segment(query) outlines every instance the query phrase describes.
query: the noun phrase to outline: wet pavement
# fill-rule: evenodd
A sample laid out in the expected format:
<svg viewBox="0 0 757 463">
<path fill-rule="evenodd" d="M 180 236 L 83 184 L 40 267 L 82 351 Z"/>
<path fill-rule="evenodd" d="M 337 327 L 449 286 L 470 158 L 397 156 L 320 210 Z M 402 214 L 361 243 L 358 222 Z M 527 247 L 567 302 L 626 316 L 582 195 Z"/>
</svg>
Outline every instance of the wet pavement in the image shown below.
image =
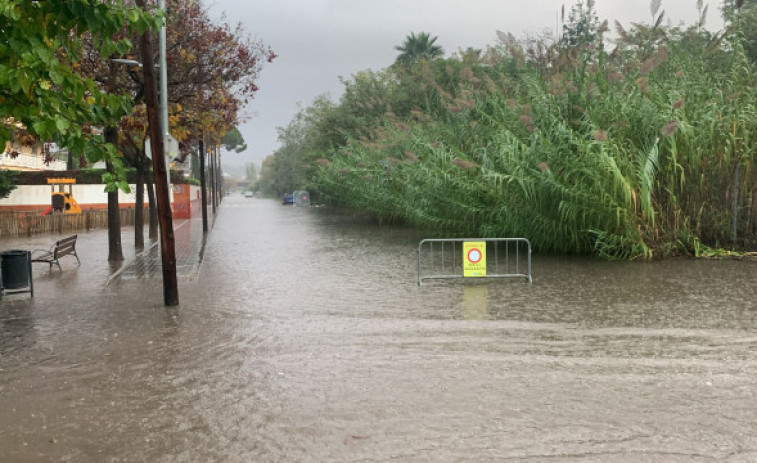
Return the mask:
<svg viewBox="0 0 757 463">
<path fill-rule="evenodd" d="M 511 281 L 426 283 L 418 288 L 416 270 L 417 231 L 400 227 L 380 227 L 360 217 L 317 208 L 284 207 L 273 201 L 228 197 L 205 243 L 197 221 L 176 225 L 180 307 L 163 308 L 157 247 L 136 255 L 124 230 L 125 264 L 114 267 L 107 262 L 107 234 L 103 230 L 80 235 L 81 266 L 64 258 L 63 272 L 35 266 L 35 298 L 23 293 L 0 301 L 0 461 L 134 462 L 514 461 L 667 462 L 757 462 L 757 312 L 752 288 L 757 262 L 676 260 L 646 264 L 614 263 L 572 258 L 534 257 L 533 284 Z M 1 249 L 48 247 L 55 237 L 0 242 Z"/>
<path fill-rule="evenodd" d="M 197 280 L 205 245 L 207 238 L 203 236 L 201 219 L 179 220 L 174 225 L 174 231 L 177 279 Z M 110 275 L 108 283 L 122 279 L 135 279 L 154 278 L 162 275 L 162 262 L 160 241 L 156 240 L 145 244 L 145 250 L 135 253 L 134 257 L 130 259 L 119 269 Z"/>
</svg>

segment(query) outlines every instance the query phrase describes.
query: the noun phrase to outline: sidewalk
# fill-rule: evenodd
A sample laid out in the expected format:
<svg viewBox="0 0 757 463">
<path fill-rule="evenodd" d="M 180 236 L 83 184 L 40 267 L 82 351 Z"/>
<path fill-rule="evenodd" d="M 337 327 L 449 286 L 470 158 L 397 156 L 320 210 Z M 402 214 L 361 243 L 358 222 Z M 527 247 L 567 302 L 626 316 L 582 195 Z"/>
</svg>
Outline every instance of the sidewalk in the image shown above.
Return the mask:
<svg viewBox="0 0 757 463">
<path fill-rule="evenodd" d="M 174 229 L 177 279 L 185 278 L 195 281 L 198 275 L 206 238 L 202 232 L 202 219 L 189 219 L 175 222 Z M 107 284 L 119 279 L 139 279 L 162 275 L 162 262 L 160 240 L 147 244 L 145 250 L 137 254 L 120 269 L 112 274 L 108 280 Z"/>
<path fill-rule="evenodd" d="M 122 227 L 121 234 L 124 262 L 108 262 L 108 233 L 107 229 L 78 232 L 77 251 L 82 264 L 78 266 L 74 256 L 66 256 L 61 259 L 62 272 L 54 265 L 52 269 L 47 264 L 33 263 L 32 268 L 35 297 L 47 294 L 56 297 L 64 296 L 68 290 L 85 291 L 100 290 L 109 285 L 122 281 L 146 279 L 160 279 L 162 275 L 160 240 L 152 241 L 146 238 L 144 251 L 138 252 L 134 249 L 133 227 Z M 182 281 L 195 281 L 198 277 L 206 238 L 202 231 L 202 219 L 174 220 L 175 247 L 177 264 L 177 280 Z M 48 234 L 26 237 L 0 240 L 0 252 L 11 250 L 47 250 L 59 239 L 67 235 Z M 11 294 L 4 295 L 3 300 L 29 297 L 28 293 Z M 64 286 L 66 291 L 61 292 Z"/>
</svg>

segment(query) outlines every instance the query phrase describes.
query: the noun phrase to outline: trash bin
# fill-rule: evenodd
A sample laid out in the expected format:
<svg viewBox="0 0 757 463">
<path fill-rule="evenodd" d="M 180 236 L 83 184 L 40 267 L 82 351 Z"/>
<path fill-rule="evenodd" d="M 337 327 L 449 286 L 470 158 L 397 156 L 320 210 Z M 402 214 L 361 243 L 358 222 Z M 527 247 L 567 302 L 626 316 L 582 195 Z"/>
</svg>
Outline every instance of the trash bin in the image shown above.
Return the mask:
<svg viewBox="0 0 757 463">
<path fill-rule="evenodd" d="M 0 271 L 2 275 L 2 287 L 5 289 L 16 289 L 31 287 L 30 264 L 30 252 L 23 250 L 9 250 L 0 252 Z"/>
</svg>

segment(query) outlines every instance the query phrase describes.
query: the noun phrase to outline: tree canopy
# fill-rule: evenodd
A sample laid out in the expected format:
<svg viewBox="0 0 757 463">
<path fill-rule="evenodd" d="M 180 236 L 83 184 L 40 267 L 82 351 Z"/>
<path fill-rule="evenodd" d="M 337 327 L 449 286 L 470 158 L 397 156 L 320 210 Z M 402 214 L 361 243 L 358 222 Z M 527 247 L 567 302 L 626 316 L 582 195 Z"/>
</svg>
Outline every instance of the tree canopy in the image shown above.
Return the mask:
<svg viewBox="0 0 757 463">
<path fill-rule="evenodd" d="M 185 155 L 200 138 L 213 143 L 220 143 L 223 136 L 240 123 L 240 111 L 253 97 L 258 88 L 256 83 L 264 64 L 274 61 L 275 53 L 260 41 L 252 41 L 239 24 L 234 26 L 226 22 L 226 17 L 212 18 L 202 3 L 195 0 L 168 0 L 166 8 L 167 22 L 167 47 L 169 118 L 170 133 L 180 142 L 181 149 Z M 115 71 L 119 87 L 127 89 L 136 106 L 130 115 L 120 121 L 121 150 L 132 163 L 141 155 L 147 126 L 143 95 L 143 84 L 140 73 L 126 65 L 115 68 L 110 60 L 96 53 L 89 53 L 86 66 L 93 78 L 102 84 L 107 82 L 111 72 Z M 132 48 L 119 57 L 133 59 L 139 55 L 139 49 Z"/>
<path fill-rule="evenodd" d="M 159 26 L 160 19 L 137 8 L 127 6 L 120 0 L 105 3 L 97 0 L 38 1 L 20 0 L 1 0 L 0 5 L 0 27 L 4 39 L 0 45 L 0 144 L 4 147 L 8 141 L 31 145 L 35 140 L 54 141 L 70 150 L 82 153 L 93 161 L 103 159 L 118 163 L 118 157 L 113 146 L 106 143 L 98 127 L 114 123 L 131 108 L 130 98 L 103 91 L 93 79 L 81 75 L 77 69 L 86 36 L 94 37 L 92 44 L 103 56 L 126 52 L 133 45 L 122 33 L 124 28 L 141 31 Z"/>
<path fill-rule="evenodd" d="M 400 46 L 396 46 L 395 50 L 402 52 L 396 57 L 395 64 L 404 66 L 408 66 L 423 60 L 432 60 L 443 56 L 444 52 L 442 47 L 435 44 L 438 38 L 437 36 L 432 37 L 429 33 L 421 32 L 417 34 L 411 33 Z"/>
<path fill-rule="evenodd" d="M 243 137 L 241 133 L 238 128 L 234 127 L 225 134 L 221 141 L 221 142 L 225 147 L 227 151 L 232 151 L 240 153 L 246 150 L 247 146 Z"/>
<path fill-rule="evenodd" d="M 169 84 L 169 96 L 172 102 L 180 106 L 181 111 L 177 111 L 177 126 L 187 128 L 186 137 L 182 140 L 186 145 L 202 137 L 209 142 L 220 143 L 223 137 L 241 122 L 240 111 L 254 96 L 258 89 L 257 82 L 264 65 L 272 62 L 276 57 L 274 52 L 260 41 L 253 41 L 240 24 L 230 25 L 224 15 L 219 19 L 212 18 L 201 3 L 193 0 L 169 0 L 168 18 L 172 25 L 168 33 L 168 59 L 171 78 Z"/>
<path fill-rule="evenodd" d="M 561 42 L 564 47 L 591 46 L 599 37 L 599 19 L 595 10 L 594 0 L 580 0 L 571 9 L 566 22 L 563 25 L 563 33 L 561 38 Z"/>
<path fill-rule="evenodd" d="M 142 76 L 138 69 L 114 63 L 113 58 L 139 58 L 136 36 L 148 28 L 157 28 L 162 21 L 153 11 L 145 12 L 135 6 L 133 1 L 71 0 L 52 2 L 1 0 L 0 25 L 6 40 L 0 47 L 0 144 L 9 141 L 24 144 L 56 141 L 71 153 L 91 163 L 100 160 L 110 161 L 120 173 L 123 155 L 132 165 L 137 165 L 142 155 L 147 126 Z M 240 110 L 257 92 L 256 82 L 263 65 L 275 59 L 275 54 L 259 41 L 251 41 L 240 25 L 232 26 L 224 18 L 212 19 L 201 2 L 193 0 L 168 0 L 166 14 L 168 23 L 167 52 L 171 132 L 187 151 L 200 136 L 215 143 L 240 122 Z M 104 142 L 102 127 L 118 125 L 120 139 L 118 148 Z M 108 178 L 116 182 L 118 175 Z"/>
</svg>

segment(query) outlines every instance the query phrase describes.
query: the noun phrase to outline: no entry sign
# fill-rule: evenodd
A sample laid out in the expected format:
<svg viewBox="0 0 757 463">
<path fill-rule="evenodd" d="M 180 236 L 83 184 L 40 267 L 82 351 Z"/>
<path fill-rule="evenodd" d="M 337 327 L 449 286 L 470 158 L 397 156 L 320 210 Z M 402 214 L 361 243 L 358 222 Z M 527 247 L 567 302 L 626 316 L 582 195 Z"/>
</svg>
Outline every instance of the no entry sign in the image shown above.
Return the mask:
<svg viewBox="0 0 757 463">
<path fill-rule="evenodd" d="M 486 242 L 471 242 L 463 242 L 463 271 L 464 277 L 477 277 L 486 276 Z"/>
</svg>

